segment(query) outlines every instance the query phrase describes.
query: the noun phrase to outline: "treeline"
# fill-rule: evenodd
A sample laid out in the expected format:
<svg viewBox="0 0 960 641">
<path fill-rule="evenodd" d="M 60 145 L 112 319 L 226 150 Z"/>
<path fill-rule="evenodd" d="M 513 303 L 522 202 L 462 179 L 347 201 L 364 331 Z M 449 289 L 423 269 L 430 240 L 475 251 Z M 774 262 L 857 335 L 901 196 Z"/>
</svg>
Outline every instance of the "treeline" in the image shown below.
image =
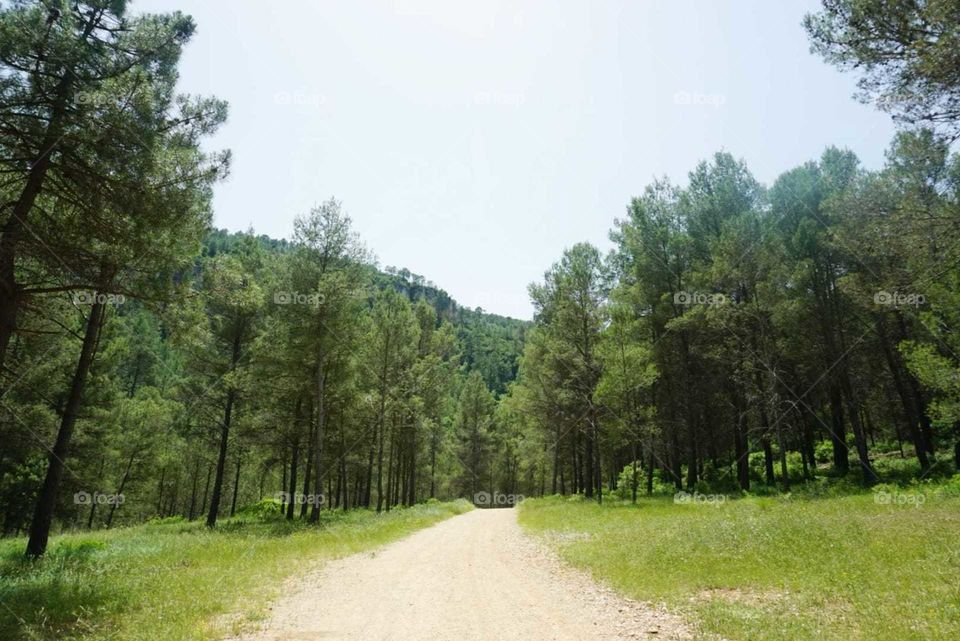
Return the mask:
<svg viewBox="0 0 960 641">
<path fill-rule="evenodd" d="M 860 70 L 861 99 L 874 101 L 904 127 L 889 147 L 883 170 L 863 170 L 853 152 L 830 147 L 820 158 L 784 173 L 769 186 L 760 185 L 743 162 L 724 152 L 691 170 L 686 187 L 658 179 L 633 200 L 610 234 L 617 248 L 606 258 L 588 244 L 572 246 L 531 290 L 537 325 L 528 335 L 518 380 L 501 403 L 502 418 L 528 445 L 521 463 L 525 492 L 581 493 L 591 498 L 613 489 L 623 498 L 667 488 L 732 491 L 779 485 L 784 489 L 823 474 L 856 479 L 870 486 L 880 480 L 924 479 L 960 468 L 960 351 L 958 307 L 960 219 L 960 158 L 950 152 L 960 126 L 960 81 L 956 75 L 960 20 L 952 1 L 891 4 L 878 0 L 824 0 L 822 10 L 803 21 L 814 51 L 840 68 Z"/>
<path fill-rule="evenodd" d="M 480 403 L 492 409 L 495 399 L 484 378 L 490 376 L 492 388 L 505 388 L 514 372 L 527 323 L 458 308 L 453 301 L 440 313 L 406 276 L 378 272 L 336 201 L 329 201 L 296 220 L 296 231 L 290 243 L 251 234 L 211 233 L 193 263 L 176 274 L 179 296 L 150 302 L 112 293 L 72 291 L 67 305 L 74 307 L 74 324 L 88 322 L 91 306 L 103 301 L 86 389 L 69 446 L 54 512 L 63 526 L 97 528 L 167 517 L 205 518 L 208 524 L 262 500 L 268 511 L 278 498 L 287 518 L 319 519 L 320 510 L 358 507 L 385 510 L 435 497 L 465 496 L 475 491 L 469 442 L 478 419 L 466 409 Z M 41 344 L 18 340 L 16 356 L 29 363 L 6 401 L 9 415 L 0 426 L 7 444 L 0 465 L 4 534 L 15 534 L 28 527 L 49 461 L 44 448 L 61 409 L 49 400 L 64 396 L 60 384 L 75 349 L 76 335 L 46 335 Z M 465 359 L 467 341 L 473 345 L 473 366 Z M 504 371 L 483 364 L 511 363 Z M 447 296 L 431 288 L 434 299 Z"/>
<path fill-rule="evenodd" d="M 287 518 L 318 520 L 320 510 L 360 507 L 382 510 L 431 498 L 465 495 L 477 482 L 466 465 L 480 405 L 486 409 L 515 374 L 526 323 L 460 308 L 446 293 L 405 270 L 378 271 L 337 202 L 330 200 L 297 219 L 290 241 L 210 231 L 212 186 L 228 171 L 229 153 L 202 151 L 203 142 L 226 119 L 223 101 L 176 94 L 178 56 L 195 29 L 184 14 L 130 15 L 124 2 L 16 2 L 0 8 L 0 203 L 0 513 L 3 535 L 29 534 L 28 555 L 42 555 L 56 527 L 109 527 L 159 517 L 204 518 L 209 525 L 242 509 L 275 510 L 277 496 Z"/>
<path fill-rule="evenodd" d="M 633 494 L 638 482 L 651 492 L 655 476 L 680 488 L 751 488 L 751 475 L 770 485 L 811 479 L 827 460 L 839 476 L 852 470 L 868 484 L 878 481 L 870 450 L 914 456 L 924 475 L 941 457 L 960 465 L 956 380 L 960 347 L 956 338 L 958 209 L 960 159 L 927 131 L 900 134 L 889 151 L 887 168 L 877 172 L 863 171 L 852 153 L 829 148 L 820 159 L 782 174 L 769 189 L 756 182 L 744 163 L 723 152 L 696 167 L 683 189 L 661 179 L 633 200 L 611 235 L 617 247 L 608 258 L 586 243 L 572 247 L 531 291 L 536 307 L 536 328 L 529 333 L 519 380 L 506 400 L 521 431 L 543 444 L 540 456 L 528 462 L 549 492 L 596 494 L 617 485 L 626 466 Z"/>
</svg>

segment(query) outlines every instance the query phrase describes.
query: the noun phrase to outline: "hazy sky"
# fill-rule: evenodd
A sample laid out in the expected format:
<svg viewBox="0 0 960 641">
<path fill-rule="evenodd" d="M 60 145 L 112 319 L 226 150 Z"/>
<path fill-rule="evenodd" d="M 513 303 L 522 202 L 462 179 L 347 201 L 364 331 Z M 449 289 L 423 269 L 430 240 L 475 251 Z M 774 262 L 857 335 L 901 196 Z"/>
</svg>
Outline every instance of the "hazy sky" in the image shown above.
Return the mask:
<svg viewBox="0 0 960 641">
<path fill-rule="evenodd" d="M 677 0 L 509 2 L 400 2 L 292 0 L 142 0 L 133 10 L 181 10 L 194 16 L 199 28 L 182 61 L 182 90 L 228 99 L 231 117 L 212 143 L 235 152 L 231 178 L 216 188 L 215 225 L 287 238 L 294 216 L 335 195 L 382 266 L 406 267 L 437 283 L 462 304 L 520 318 L 532 316 L 526 289 L 572 244 L 586 239 L 606 250 L 611 223 L 656 175 L 682 182 L 697 162 L 722 149 L 746 160 L 755 177 L 768 184 L 781 172 L 818 155 L 830 144 L 854 149 L 867 167 L 878 167 L 893 130 L 888 117 L 851 99 L 855 82 L 809 53 L 801 17 L 819 4 L 812 0 Z"/>
</svg>

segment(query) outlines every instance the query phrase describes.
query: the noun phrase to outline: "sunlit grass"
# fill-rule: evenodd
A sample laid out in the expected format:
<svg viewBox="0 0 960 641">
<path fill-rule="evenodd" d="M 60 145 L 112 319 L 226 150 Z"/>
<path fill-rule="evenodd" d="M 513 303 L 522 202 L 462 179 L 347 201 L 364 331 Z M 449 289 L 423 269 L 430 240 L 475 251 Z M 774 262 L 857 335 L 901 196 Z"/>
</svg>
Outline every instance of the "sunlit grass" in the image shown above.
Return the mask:
<svg viewBox="0 0 960 641">
<path fill-rule="evenodd" d="M 25 539 L 16 539 L 0 542 L 0 640 L 61 640 L 74 639 L 163 641 L 214 639 L 233 628 L 263 615 L 263 607 L 276 595 L 284 577 L 315 566 L 316 562 L 373 548 L 471 508 L 466 501 L 430 503 L 379 515 L 367 511 L 325 512 L 322 527 L 277 521 L 228 521 L 212 532 L 199 523 L 170 523 L 54 537 L 46 557 L 34 563 L 23 558 Z"/>
<path fill-rule="evenodd" d="M 960 637 L 960 497 L 932 487 L 899 490 L 904 493 L 923 492 L 924 503 L 881 504 L 872 493 L 834 498 L 765 497 L 730 500 L 720 505 L 676 505 L 670 497 L 643 499 L 638 506 L 605 505 L 555 498 L 523 502 L 520 513 L 521 524 L 531 532 L 585 533 L 590 536 L 561 537 L 561 556 L 628 595 L 646 601 L 662 601 L 699 623 L 702 629 L 732 640 L 779 640 L 852 639 L 869 641 L 941 640 Z"/>
</svg>

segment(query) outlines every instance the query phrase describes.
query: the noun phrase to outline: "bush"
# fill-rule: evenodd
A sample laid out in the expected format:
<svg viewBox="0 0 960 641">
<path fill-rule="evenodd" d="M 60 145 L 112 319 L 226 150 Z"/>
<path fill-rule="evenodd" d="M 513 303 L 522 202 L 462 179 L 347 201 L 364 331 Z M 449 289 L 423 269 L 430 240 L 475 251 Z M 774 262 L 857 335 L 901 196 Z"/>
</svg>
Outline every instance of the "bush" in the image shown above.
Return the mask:
<svg viewBox="0 0 960 641">
<path fill-rule="evenodd" d="M 633 465 L 628 463 L 620 473 L 618 477 L 617 488 L 611 492 L 616 497 L 624 501 L 632 499 Z M 645 483 L 646 485 L 645 472 L 642 467 L 638 462 L 636 471 L 637 477 L 637 490 L 639 496 L 645 494 Z"/>
<path fill-rule="evenodd" d="M 704 493 L 724 493 L 726 494 L 739 492 L 739 487 L 736 476 L 735 463 L 733 462 L 728 466 L 714 467 L 713 462 L 705 462 L 703 472 L 702 481 L 698 483 L 697 490 Z"/>
<path fill-rule="evenodd" d="M 766 483 L 764 452 L 751 452 L 748 456 L 748 465 L 751 481 L 751 485 L 755 483 Z"/>
<path fill-rule="evenodd" d="M 908 483 L 913 479 L 921 475 L 919 463 L 916 459 L 902 459 L 898 457 L 880 457 L 872 461 L 875 470 L 882 481 L 903 485 Z"/>
<path fill-rule="evenodd" d="M 253 519 L 263 521 L 279 520 L 283 518 L 283 505 L 278 499 L 272 498 L 267 498 L 244 507 L 237 511 L 236 516 L 241 519 Z"/>
<path fill-rule="evenodd" d="M 833 446 L 831 441 L 821 441 L 816 444 L 814 452 L 815 458 L 818 463 L 830 463 L 833 458 Z"/>
<path fill-rule="evenodd" d="M 940 483 L 935 490 L 936 494 L 941 497 L 960 497 L 960 473 L 957 473 L 952 477 Z"/>
</svg>

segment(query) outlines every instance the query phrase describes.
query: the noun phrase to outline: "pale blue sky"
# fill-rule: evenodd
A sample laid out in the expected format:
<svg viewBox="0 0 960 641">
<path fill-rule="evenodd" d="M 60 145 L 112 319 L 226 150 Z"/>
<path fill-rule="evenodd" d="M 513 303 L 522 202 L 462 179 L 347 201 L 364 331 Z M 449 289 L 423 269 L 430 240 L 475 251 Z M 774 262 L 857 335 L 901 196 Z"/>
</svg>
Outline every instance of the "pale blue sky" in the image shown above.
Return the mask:
<svg viewBox="0 0 960 641">
<path fill-rule="evenodd" d="M 696 163 L 722 149 L 746 160 L 756 177 L 767 184 L 781 172 L 818 155 L 830 143 L 855 150 L 867 167 L 878 167 L 893 130 L 888 117 L 851 99 L 855 82 L 810 54 L 800 20 L 819 4 L 812 0 L 677 0 L 509 2 L 404 2 L 277 0 L 141 0 L 133 10 L 181 10 L 194 16 L 199 28 L 182 61 L 182 90 L 215 95 L 230 101 L 230 119 L 212 143 L 234 150 L 233 175 L 215 190 L 215 225 L 233 230 L 252 228 L 275 237 L 290 236 L 293 217 L 332 195 L 339 199 L 381 264 L 405 267 L 434 281 L 462 304 L 520 318 L 532 316 L 526 290 L 568 246 L 585 239 L 606 250 L 611 223 L 656 175 L 682 182 Z"/>
</svg>

